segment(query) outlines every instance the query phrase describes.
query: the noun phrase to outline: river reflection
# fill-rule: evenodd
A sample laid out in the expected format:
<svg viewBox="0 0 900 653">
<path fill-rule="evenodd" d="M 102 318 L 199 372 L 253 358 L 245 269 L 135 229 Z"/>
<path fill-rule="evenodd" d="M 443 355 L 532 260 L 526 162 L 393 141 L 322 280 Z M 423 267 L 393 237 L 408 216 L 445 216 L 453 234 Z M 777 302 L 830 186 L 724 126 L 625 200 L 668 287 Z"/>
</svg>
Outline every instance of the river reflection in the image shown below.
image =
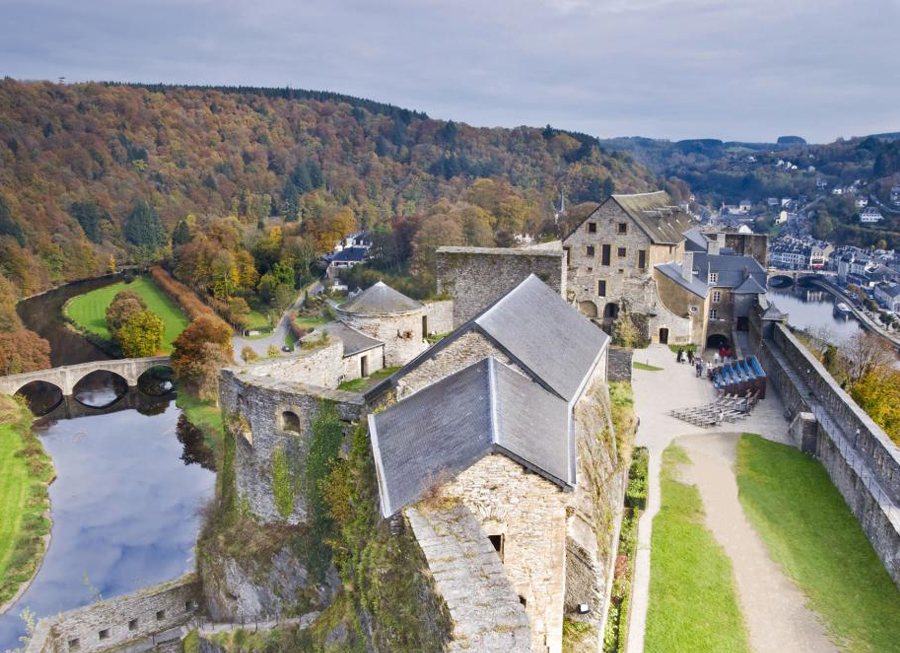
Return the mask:
<svg viewBox="0 0 900 653">
<path fill-rule="evenodd" d="M 58 478 L 50 487 L 53 522 L 52 540 L 42 566 L 30 587 L 13 608 L 0 618 L 0 651 L 15 648 L 25 628 L 18 614 L 27 606 L 38 618 L 81 606 L 100 598 L 110 598 L 180 576 L 193 568 L 193 547 L 199 527 L 199 508 L 212 494 L 215 480 L 211 455 L 199 433 L 180 424 L 181 413 L 172 400 L 156 398 L 146 402 L 148 406 L 52 422 L 39 435 L 56 468 Z"/>
<path fill-rule="evenodd" d="M 795 287 L 787 290 L 769 290 L 766 295 L 767 299 L 772 302 L 783 312 L 789 314 L 788 324 L 796 329 L 813 331 L 826 329 L 832 341 L 838 345 L 863 330 L 854 317 L 838 317 L 834 310 L 835 301 L 831 295 L 819 289 L 807 289 Z"/>
</svg>

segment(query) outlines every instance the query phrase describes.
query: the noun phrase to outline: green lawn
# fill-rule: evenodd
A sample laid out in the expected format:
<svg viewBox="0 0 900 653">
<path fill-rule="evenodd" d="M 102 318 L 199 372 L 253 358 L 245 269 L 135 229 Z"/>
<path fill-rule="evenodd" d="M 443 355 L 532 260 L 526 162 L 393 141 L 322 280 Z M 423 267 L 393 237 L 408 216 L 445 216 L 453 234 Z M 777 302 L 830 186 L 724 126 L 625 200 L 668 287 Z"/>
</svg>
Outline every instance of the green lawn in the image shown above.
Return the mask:
<svg viewBox="0 0 900 653">
<path fill-rule="evenodd" d="M 857 522 L 821 464 L 792 447 L 768 441 L 758 436 L 745 434 L 739 442 L 736 468 L 740 499 L 746 514 L 764 542 L 773 558 L 807 595 L 812 608 L 823 617 L 832 635 L 846 643 L 846 650 L 884 653 L 900 651 L 900 590 L 894 585 Z"/>
<path fill-rule="evenodd" d="M 672 444 L 663 453 L 661 477 L 661 509 L 654 519 L 651 542 L 651 571 L 645 641 L 645 653 L 750 653 L 748 635 L 738 601 L 733 569 L 727 555 L 703 523 L 704 513 L 698 489 L 678 481 L 677 466 L 691 462 L 683 450 Z"/>
<path fill-rule="evenodd" d="M 271 331 L 271 326 L 268 317 L 258 310 L 251 310 L 248 316 L 248 321 L 247 330 L 262 330 Z"/>
<path fill-rule="evenodd" d="M 684 345 L 669 345 L 670 351 L 676 355 L 680 348 L 685 354 L 689 351 L 696 352 L 697 350 L 697 345 L 693 344 L 686 344 Z"/>
<path fill-rule="evenodd" d="M 65 313 L 76 325 L 107 340 L 111 340 L 111 336 L 107 328 L 105 317 L 106 310 L 117 293 L 127 288 L 134 291 L 141 296 L 149 309 L 164 321 L 165 331 L 162 350 L 167 353 L 172 351 L 171 344 L 190 322 L 176 304 L 167 297 L 149 278 L 141 277 L 129 284 L 121 282 L 92 291 L 74 298 L 66 304 Z"/>
<path fill-rule="evenodd" d="M 10 599 L 22 583 L 30 579 L 38 567 L 45 550 L 42 538 L 49 532 L 50 522 L 42 515 L 49 507 L 47 484 L 53 476 L 52 464 L 37 439 L 31 432 L 31 417 L 27 410 L 20 406 L 10 397 L 0 395 L 0 605 Z"/>
<path fill-rule="evenodd" d="M 391 367 L 383 368 L 373 373 L 369 376 L 345 382 L 339 385 L 338 389 L 356 392 L 361 392 L 367 389 L 370 385 L 374 385 L 374 381 L 388 377 L 401 368 L 399 367 Z"/>
<path fill-rule="evenodd" d="M 633 368 L 648 371 L 662 371 L 663 368 L 643 363 L 637 362 L 633 362 Z"/>
</svg>

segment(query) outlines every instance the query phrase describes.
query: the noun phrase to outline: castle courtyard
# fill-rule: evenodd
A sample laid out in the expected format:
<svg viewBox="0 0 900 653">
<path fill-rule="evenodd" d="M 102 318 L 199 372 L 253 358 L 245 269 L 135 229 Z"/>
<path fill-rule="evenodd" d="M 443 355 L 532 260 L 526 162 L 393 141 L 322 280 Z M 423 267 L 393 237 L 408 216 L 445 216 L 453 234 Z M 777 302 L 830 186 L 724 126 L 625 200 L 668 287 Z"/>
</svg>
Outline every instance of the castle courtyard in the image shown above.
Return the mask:
<svg viewBox="0 0 900 653">
<path fill-rule="evenodd" d="M 737 440 L 741 433 L 756 433 L 769 440 L 789 444 L 788 425 L 780 398 L 770 391 L 745 420 L 706 430 L 669 416 L 671 410 L 710 403 L 717 394 L 707 378 L 696 378 L 692 365 L 677 362 L 668 346 L 652 344 L 648 349 L 634 351 L 634 362 L 663 369 L 655 370 L 634 369 L 632 380 L 636 412 L 640 420 L 635 444 L 650 449 L 648 506 L 640 521 L 628 645 L 629 650 L 643 650 L 648 610 L 651 563 L 651 541 L 653 521 L 661 506 L 660 476 L 663 451 L 674 441 L 687 453 L 694 465 L 683 470 L 683 479 L 697 487 L 704 505 L 705 525 L 730 559 L 734 572 L 739 600 L 746 620 L 750 642 L 756 651 L 824 651 L 835 650 L 829 642 L 817 616 L 805 607 L 802 593 L 771 558 L 744 514 L 739 501 L 734 469 Z"/>
</svg>

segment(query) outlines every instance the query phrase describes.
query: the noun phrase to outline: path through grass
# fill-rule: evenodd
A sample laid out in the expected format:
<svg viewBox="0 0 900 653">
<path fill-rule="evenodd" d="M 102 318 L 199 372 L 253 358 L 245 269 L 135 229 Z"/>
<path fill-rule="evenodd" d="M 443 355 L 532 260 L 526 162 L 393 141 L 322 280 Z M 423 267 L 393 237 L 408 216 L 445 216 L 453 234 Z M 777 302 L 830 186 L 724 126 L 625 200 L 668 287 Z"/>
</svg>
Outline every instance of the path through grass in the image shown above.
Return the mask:
<svg viewBox="0 0 900 653">
<path fill-rule="evenodd" d="M 141 277 L 128 284 L 121 282 L 97 289 L 74 298 L 67 303 L 65 309 L 66 315 L 79 327 L 91 332 L 104 339 L 111 340 L 111 336 L 107 328 L 105 316 L 106 310 L 117 293 L 127 288 L 134 291 L 141 296 L 149 309 L 163 320 L 165 327 L 162 350 L 167 353 L 172 351 L 172 343 L 188 324 L 189 320 L 175 303 L 171 300 L 149 278 Z"/>
<path fill-rule="evenodd" d="M 37 439 L 31 432 L 31 417 L 29 412 L 8 396 L 0 395 L 0 605 L 12 598 L 21 584 L 29 580 L 36 571 L 45 550 L 43 538 L 49 531 L 50 523 L 43 515 L 49 507 L 47 484 L 53 477 L 53 466 Z"/>
<path fill-rule="evenodd" d="M 791 447 L 766 440 L 758 436 L 745 434 L 738 443 L 737 479 L 740 499 L 746 514 L 774 559 L 809 598 L 812 609 L 822 615 L 831 633 L 844 641 L 847 650 L 876 653 L 900 652 L 900 590 L 894 585 L 851 512 L 819 462 Z"/>
<path fill-rule="evenodd" d="M 651 571 L 645 641 L 645 653 L 750 653 L 747 629 L 738 604 L 737 590 L 731 563 L 723 549 L 704 525 L 704 512 L 698 489 L 678 481 L 677 466 L 691 463 L 685 451 L 673 444 L 664 451 L 660 478 L 662 498 L 660 512 L 654 517 L 651 542 Z"/>
</svg>

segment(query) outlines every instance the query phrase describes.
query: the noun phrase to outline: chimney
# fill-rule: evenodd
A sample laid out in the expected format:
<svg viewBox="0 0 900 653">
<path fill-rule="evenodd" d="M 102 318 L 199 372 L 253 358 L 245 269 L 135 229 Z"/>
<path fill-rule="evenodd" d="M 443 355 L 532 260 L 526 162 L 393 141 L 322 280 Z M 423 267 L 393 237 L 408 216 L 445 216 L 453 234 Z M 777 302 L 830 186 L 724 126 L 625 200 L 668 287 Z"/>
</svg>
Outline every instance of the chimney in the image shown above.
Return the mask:
<svg viewBox="0 0 900 653">
<path fill-rule="evenodd" d="M 719 238 L 721 234 L 716 233 L 714 234 L 708 234 L 709 240 L 707 247 L 707 253 L 711 255 L 718 255 L 720 252 L 720 243 Z"/>
<path fill-rule="evenodd" d="M 745 280 L 750 276 L 749 269 L 746 265 L 743 267 L 743 271 L 742 278 Z"/>
<path fill-rule="evenodd" d="M 683 256 L 682 269 L 682 275 L 685 280 L 689 282 L 693 280 L 693 252 L 685 252 Z"/>
</svg>

